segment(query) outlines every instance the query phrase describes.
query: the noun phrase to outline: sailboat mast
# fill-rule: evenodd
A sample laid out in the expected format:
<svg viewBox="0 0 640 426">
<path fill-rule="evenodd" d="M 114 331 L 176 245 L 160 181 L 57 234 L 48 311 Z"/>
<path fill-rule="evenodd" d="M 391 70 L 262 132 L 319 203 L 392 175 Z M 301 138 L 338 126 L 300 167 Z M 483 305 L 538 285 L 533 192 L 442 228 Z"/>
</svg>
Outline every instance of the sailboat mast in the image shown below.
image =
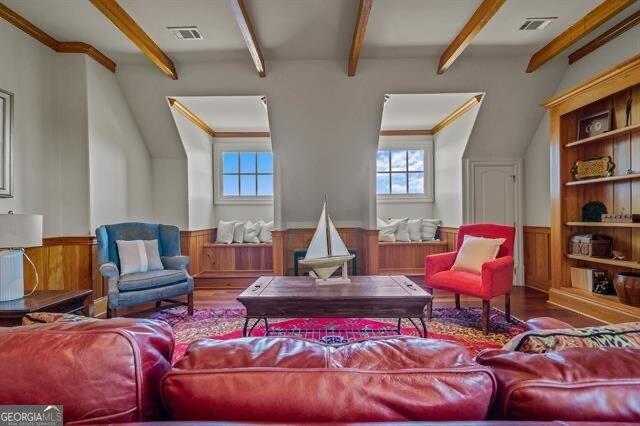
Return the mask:
<svg viewBox="0 0 640 426">
<path fill-rule="evenodd" d="M 326 193 L 325 196 L 325 231 L 327 242 L 327 256 L 330 257 L 332 256 L 331 238 L 329 224 L 328 202 L 328 199 Z"/>
</svg>

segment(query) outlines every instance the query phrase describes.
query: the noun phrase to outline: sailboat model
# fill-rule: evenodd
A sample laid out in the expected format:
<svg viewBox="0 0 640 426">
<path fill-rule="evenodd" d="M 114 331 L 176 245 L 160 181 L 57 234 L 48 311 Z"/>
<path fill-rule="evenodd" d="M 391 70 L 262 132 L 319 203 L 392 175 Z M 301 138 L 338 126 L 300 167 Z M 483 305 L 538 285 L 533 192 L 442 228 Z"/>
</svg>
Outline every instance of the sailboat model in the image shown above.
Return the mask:
<svg viewBox="0 0 640 426">
<path fill-rule="evenodd" d="M 309 275 L 315 276 L 317 285 L 335 285 L 348 284 L 351 282 L 347 275 L 347 262 L 355 257 L 355 255 L 350 254 L 338 233 L 330 217 L 327 212 L 327 201 L 325 200 L 319 222 L 307 251 L 305 258 L 298 263 L 311 267 L 313 272 Z M 342 265 L 342 277 L 330 278 L 331 275 Z"/>
</svg>

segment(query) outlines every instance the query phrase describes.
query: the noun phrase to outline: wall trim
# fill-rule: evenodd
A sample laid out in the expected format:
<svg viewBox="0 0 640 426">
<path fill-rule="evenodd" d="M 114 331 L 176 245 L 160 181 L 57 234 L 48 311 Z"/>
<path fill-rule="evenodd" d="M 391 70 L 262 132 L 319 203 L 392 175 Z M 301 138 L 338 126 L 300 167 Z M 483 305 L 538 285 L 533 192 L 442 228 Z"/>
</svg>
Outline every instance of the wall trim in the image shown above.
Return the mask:
<svg viewBox="0 0 640 426">
<path fill-rule="evenodd" d="M 89 235 L 84 236 L 51 236 L 43 237 L 43 242 L 42 246 L 72 245 L 91 245 L 96 244 L 96 237 Z"/>
</svg>

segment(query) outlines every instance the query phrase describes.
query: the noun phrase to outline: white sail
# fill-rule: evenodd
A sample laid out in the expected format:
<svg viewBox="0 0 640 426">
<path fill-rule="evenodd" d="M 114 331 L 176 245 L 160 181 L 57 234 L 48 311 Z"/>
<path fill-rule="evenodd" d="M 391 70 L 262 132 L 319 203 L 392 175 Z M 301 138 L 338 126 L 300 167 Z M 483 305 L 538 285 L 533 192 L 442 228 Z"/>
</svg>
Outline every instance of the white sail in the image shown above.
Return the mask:
<svg viewBox="0 0 640 426">
<path fill-rule="evenodd" d="M 349 255 L 348 249 L 346 247 L 329 216 L 328 218 L 329 232 L 331 243 L 331 256 L 342 256 Z"/>
<path fill-rule="evenodd" d="M 327 234 L 326 229 L 327 224 L 326 221 L 327 218 L 326 213 L 326 203 L 323 207 L 322 213 L 320 217 L 319 222 L 307 251 L 305 259 L 313 259 L 324 258 L 328 256 Z"/>
</svg>

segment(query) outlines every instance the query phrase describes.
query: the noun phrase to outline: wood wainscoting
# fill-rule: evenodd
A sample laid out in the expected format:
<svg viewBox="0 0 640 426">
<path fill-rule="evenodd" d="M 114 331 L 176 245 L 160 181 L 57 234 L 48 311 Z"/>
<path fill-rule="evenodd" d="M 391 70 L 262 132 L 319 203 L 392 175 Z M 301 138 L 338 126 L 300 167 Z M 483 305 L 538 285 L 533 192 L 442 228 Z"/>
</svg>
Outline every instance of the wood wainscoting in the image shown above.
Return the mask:
<svg viewBox="0 0 640 426">
<path fill-rule="evenodd" d="M 546 292 L 548 292 L 551 285 L 551 227 L 526 226 L 523 229 L 523 254 L 525 281 L 525 286 Z"/>
<path fill-rule="evenodd" d="M 180 236 L 181 252 L 183 255 L 190 256 L 191 260 L 188 270 L 191 275 L 194 276 L 204 271 L 204 245 L 215 241 L 216 232 L 215 228 L 209 229 L 188 231 L 180 231 Z"/>
</svg>

